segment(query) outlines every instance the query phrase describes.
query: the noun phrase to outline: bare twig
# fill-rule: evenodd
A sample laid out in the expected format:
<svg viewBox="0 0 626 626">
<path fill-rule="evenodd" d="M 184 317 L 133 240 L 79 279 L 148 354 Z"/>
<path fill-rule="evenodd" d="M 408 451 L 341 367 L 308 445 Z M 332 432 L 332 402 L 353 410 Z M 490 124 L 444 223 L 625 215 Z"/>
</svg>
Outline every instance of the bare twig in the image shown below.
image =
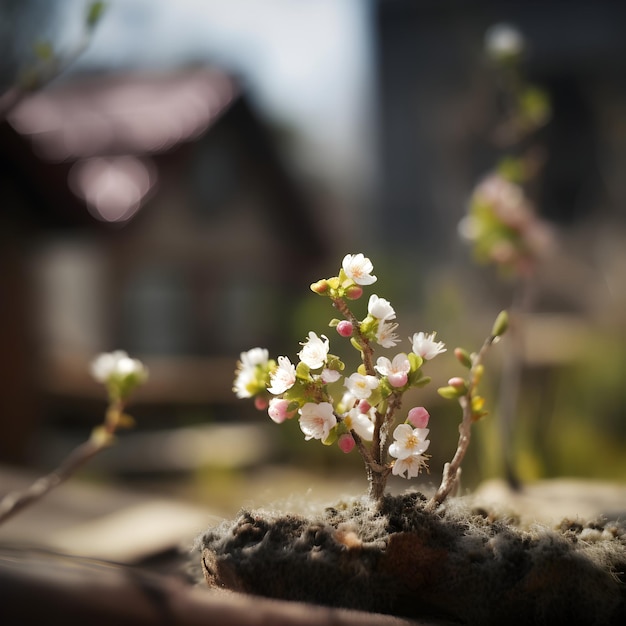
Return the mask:
<svg viewBox="0 0 626 626">
<path fill-rule="evenodd" d="M 90 460 L 112 443 L 114 433 L 117 428 L 124 420 L 123 403 L 119 400 L 112 403 L 106 413 L 104 424 L 94 429 L 90 438 L 75 448 L 56 469 L 46 475 L 39 478 L 27 488 L 6 494 L 0 501 L 0 525 L 28 506 L 36 502 L 68 479 L 73 475 Z"/>
<path fill-rule="evenodd" d="M 427 508 L 432 509 L 442 504 L 457 485 L 461 465 L 467 451 L 470 441 L 473 416 L 472 397 L 477 384 L 475 373 L 482 362 L 487 351 L 499 336 L 492 333 L 484 342 L 479 352 L 473 356 L 468 387 L 466 393 L 457 399 L 462 409 L 462 419 L 459 429 L 459 438 L 457 448 L 452 460 L 444 465 L 442 481 L 437 491 L 427 504 Z"/>
</svg>

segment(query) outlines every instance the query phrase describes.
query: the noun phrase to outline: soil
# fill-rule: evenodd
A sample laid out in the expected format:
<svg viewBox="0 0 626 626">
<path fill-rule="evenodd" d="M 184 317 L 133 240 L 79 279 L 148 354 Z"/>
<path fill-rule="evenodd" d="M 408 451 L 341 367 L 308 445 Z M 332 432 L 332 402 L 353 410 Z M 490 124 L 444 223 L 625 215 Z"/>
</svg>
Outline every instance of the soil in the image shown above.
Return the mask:
<svg viewBox="0 0 626 626">
<path fill-rule="evenodd" d="M 197 541 L 198 556 L 207 585 L 250 594 L 419 619 L 432 619 L 461 624 L 625 624 L 626 613 L 626 527 L 616 522 L 563 520 L 555 529 L 544 526 L 523 529 L 514 519 L 499 518 L 485 510 L 475 510 L 454 499 L 433 511 L 427 509 L 425 497 L 417 492 L 396 496 L 386 496 L 377 506 L 366 499 L 346 500 L 315 515 L 296 515 L 270 510 L 242 510 L 236 519 L 207 530 Z"/>
</svg>

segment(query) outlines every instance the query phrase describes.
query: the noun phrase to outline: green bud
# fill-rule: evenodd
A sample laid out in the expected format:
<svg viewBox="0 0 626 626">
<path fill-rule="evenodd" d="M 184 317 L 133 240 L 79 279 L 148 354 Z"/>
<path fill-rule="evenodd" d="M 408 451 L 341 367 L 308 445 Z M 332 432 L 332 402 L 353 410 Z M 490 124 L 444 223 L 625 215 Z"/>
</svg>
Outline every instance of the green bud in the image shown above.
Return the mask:
<svg viewBox="0 0 626 626">
<path fill-rule="evenodd" d="M 111 445 L 115 441 L 115 437 L 106 429 L 104 425 L 99 425 L 94 428 L 91 433 L 90 437 L 90 441 L 94 444 L 99 447 L 103 447 Z"/>
<path fill-rule="evenodd" d="M 503 309 L 498 315 L 494 323 L 491 333 L 493 337 L 499 337 L 505 333 L 508 327 L 509 321 L 509 317 L 507 311 Z"/>
<path fill-rule="evenodd" d="M 333 318 L 329 323 L 329 327 L 333 328 L 337 327 L 337 326 L 341 320 L 337 319 L 338 318 Z"/>
<path fill-rule="evenodd" d="M 488 415 L 488 411 L 480 411 L 478 412 L 472 412 L 471 419 L 472 423 L 478 422 L 480 420 L 487 415 Z"/>
<path fill-rule="evenodd" d="M 446 399 L 457 399 L 464 395 L 463 391 L 456 388 L 452 386 L 447 386 L 436 389 L 440 396 Z"/>
<path fill-rule="evenodd" d="M 458 347 L 454 351 L 455 356 L 460 363 L 468 369 L 472 367 L 472 360 L 470 354 L 462 348 Z"/>
<path fill-rule="evenodd" d="M 338 277 L 333 277 L 325 281 L 330 289 L 332 290 L 336 290 L 338 289 L 340 285 L 340 281 Z"/>
<path fill-rule="evenodd" d="M 452 377 L 448 382 L 448 386 L 452 387 L 458 391 L 462 396 L 468 392 L 468 383 L 463 378 L 459 377 Z"/>
<path fill-rule="evenodd" d="M 482 379 L 485 370 L 483 364 L 479 364 L 474 368 L 473 372 L 472 381 L 474 385 L 475 386 L 479 386 L 478 385 Z"/>
<path fill-rule="evenodd" d="M 361 333 L 366 336 L 375 334 L 376 329 L 378 324 L 378 320 L 371 315 L 367 315 L 360 324 L 359 328 Z"/>
</svg>

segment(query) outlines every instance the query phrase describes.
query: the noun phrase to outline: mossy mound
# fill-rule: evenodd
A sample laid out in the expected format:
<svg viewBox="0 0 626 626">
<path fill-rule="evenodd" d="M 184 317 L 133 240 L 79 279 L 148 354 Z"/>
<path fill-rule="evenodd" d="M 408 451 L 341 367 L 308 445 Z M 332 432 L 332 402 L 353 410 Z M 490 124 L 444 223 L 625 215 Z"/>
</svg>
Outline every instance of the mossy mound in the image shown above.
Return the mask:
<svg viewBox="0 0 626 626">
<path fill-rule="evenodd" d="M 422 619 L 431 618 L 467 624 L 625 624 L 626 615 L 626 528 L 617 524 L 564 522 L 557 528 L 520 529 L 512 520 L 495 519 L 486 512 L 473 511 L 454 501 L 434 511 L 427 510 L 425 497 L 417 493 L 385 497 L 377 507 L 364 498 L 346 501 L 315 516 L 292 515 L 261 510 L 241 512 L 237 519 L 208 530 L 197 542 L 206 583 L 245 593 Z"/>
</svg>

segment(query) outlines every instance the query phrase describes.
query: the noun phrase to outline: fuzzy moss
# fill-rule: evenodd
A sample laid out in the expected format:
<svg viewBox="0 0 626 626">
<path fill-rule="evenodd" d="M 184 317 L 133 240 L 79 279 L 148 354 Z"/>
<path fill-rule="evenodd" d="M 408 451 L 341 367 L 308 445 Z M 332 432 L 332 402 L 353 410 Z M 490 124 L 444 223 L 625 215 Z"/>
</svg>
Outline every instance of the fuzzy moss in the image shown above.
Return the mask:
<svg viewBox="0 0 626 626">
<path fill-rule="evenodd" d="M 261 510 L 241 512 L 235 520 L 210 529 L 196 541 L 206 583 L 245 593 L 422 619 L 432 618 L 467 624 L 626 624 L 626 529 L 615 524 L 563 522 L 559 528 L 520 529 L 512 520 L 495 519 L 486 512 L 471 510 L 455 501 L 435 511 L 425 510 L 426 499 L 419 493 L 385 497 L 377 507 L 365 499 L 348 500 L 313 516 L 291 515 Z"/>
</svg>

